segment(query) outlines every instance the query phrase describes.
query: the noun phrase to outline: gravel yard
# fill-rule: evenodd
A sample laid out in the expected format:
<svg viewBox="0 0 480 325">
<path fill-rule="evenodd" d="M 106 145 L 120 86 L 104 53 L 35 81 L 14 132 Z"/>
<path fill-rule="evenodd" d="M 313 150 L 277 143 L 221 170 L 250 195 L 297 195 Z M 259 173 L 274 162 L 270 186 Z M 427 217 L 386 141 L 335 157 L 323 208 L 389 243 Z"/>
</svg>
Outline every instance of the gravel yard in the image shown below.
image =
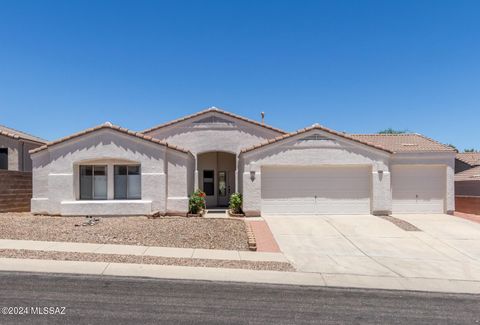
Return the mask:
<svg viewBox="0 0 480 325">
<path fill-rule="evenodd" d="M 0 257 L 7 258 L 38 259 L 59 260 L 103 262 L 118 263 L 152 264 L 202 267 L 230 268 L 260 270 L 291 271 L 296 271 L 289 263 L 273 262 L 234 261 L 228 260 L 195 259 L 185 258 L 174 258 L 146 256 L 124 255 L 86 253 L 53 252 L 26 250 L 0 249 Z"/>
<path fill-rule="evenodd" d="M 35 216 L 29 213 L 0 213 L 0 239 L 7 239 L 76 242 L 110 244 L 121 244 L 189 248 L 221 249 L 228 250 L 248 250 L 246 228 L 244 220 L 171 217 L 167 217 L 155 219 L 149 219 L 145 217 L 108 217 L 100 218 L 100 222 L 92 226 L 82 226 L 86 219 L 82 217 L 65 217 Z"/>
</svg>

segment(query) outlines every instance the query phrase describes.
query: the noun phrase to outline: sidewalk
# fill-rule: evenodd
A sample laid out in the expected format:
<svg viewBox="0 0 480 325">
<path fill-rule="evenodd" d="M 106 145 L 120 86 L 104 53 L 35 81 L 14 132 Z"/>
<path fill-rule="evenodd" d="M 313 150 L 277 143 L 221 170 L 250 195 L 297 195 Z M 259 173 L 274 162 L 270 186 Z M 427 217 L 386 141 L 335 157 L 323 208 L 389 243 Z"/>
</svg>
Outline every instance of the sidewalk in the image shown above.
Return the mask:
<svg viewBox="0 0 480 325">
<path fill-rule="evenodd" d="M 56 252 L 94 253 L 99 254 L 134 255 L 141 256 L 167 257 L 182 258 L 205 259 L 221 260 L 242 261 L 267 262 L 289 262 L 282 253 L 243 251 L 185 248 L 163 247 L 105 244 L 81 243 L 63 242 L 41 241 L 20 240 L 0 239 L 0 249 L 17 249 Z"/>
<path fill-rule="evenodd" d="M 72 274 L 81 274 L 117 276 L 136 276 L 154 278 L 238 282 L 278 284 L 330 287 L 361 288 L 396 290 L 407 290 L 452 293 L 461 293 L 480 294 L 480 281 L 445 280 L 441 279 L 409 278 L 383 277 L 351 275 L 292 272 L 264 271 L 194 267 L 135 264 L 91 262 L 0 258 L 0 271 L 33 272 L 38 272 Z"/>
</svg>

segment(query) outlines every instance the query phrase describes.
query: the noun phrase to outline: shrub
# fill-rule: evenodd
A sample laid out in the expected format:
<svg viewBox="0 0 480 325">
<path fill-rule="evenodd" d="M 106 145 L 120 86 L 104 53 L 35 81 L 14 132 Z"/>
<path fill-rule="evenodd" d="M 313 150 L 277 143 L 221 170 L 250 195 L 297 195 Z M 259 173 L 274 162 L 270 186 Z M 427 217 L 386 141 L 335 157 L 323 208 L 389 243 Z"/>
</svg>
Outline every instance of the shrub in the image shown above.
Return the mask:
<svg viewBox="0 0 480 325">
<path fill-rule="evenodd" d="M 205 193 L 198 189 L 189 197 L 189 213 L 193 214 L 197 214 L 201 212 L 202 209 L 205 209 L 206 205 L 205 204 Z"/>
<path fill-rule="evenodd" d="M 230 197 L 229 204 L 229 208 L 231 209 L 233 213 L 238 214 L 242 213 L 242 205 L 243 201 L 242 194 L 238 193 L 233 193 Z"/>
</svg>

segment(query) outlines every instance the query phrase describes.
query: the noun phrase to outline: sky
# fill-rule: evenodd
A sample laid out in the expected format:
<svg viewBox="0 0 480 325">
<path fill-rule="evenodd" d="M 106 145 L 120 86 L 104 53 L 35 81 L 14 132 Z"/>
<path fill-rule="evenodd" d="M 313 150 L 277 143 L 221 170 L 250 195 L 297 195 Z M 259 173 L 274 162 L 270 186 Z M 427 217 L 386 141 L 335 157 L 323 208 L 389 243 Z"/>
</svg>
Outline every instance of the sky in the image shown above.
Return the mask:
<svg viewBox="0 0 480 325">
<path fill-rule="evenodd" d="M 459 149 L 480 148 L 480 1 L 415 0 L 381 1 L 283 1 L 277 0 L 207 1 L 88 1 L 42 1 L 0 0 L 0 123 L 51 140 L 109 121 L 134 130 L 141 130 L 214 106 L 256 120 L 265 112 L 266 123 L 290 132 L 317 123 L 336 130 L 354 133 L 373 133 L 389 128 L 424 134 L 441 142 L 453 144 Z"/>
</svg>

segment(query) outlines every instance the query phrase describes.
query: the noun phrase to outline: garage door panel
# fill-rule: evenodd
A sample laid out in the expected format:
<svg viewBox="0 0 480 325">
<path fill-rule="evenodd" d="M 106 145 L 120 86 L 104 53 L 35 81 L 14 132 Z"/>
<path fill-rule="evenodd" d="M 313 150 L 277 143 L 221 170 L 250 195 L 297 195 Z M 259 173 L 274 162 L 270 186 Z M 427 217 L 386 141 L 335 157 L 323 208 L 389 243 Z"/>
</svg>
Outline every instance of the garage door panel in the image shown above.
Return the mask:
<svg viewBox="0 0 480 325">
<path fill-rule="evenodd" d="M 392 166 L 392 209 L 393 213 L 444 213 L 445 198 L 446 192 L 446 167 L 442 166 Z"/>
<path fill-rule="evenodd" d="M 370 169 L 366 166 L 356 167 L 272 167 L 262 168 L 262 213 L 286 214 L 370 214 Z"/>
</svg>

